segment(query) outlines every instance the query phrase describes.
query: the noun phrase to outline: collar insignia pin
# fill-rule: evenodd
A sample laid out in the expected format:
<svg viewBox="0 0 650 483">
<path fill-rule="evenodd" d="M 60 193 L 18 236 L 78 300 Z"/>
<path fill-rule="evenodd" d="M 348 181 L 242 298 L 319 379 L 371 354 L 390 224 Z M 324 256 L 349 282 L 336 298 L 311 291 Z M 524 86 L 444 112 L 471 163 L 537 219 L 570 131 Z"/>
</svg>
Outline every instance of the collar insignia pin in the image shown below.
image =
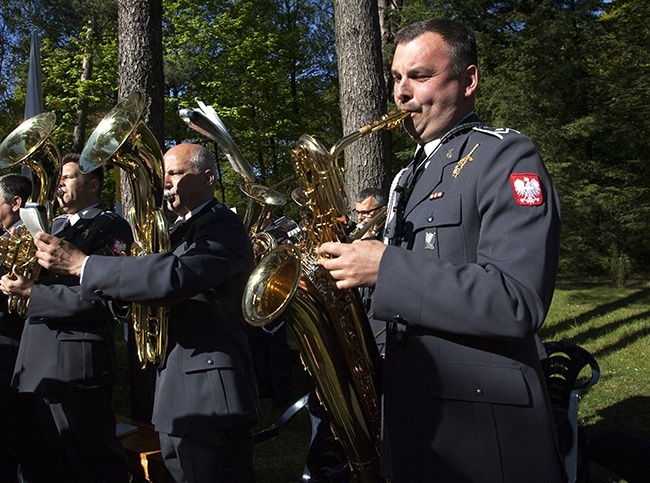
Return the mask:
<svg viewBox="0 0 650 483">
<path fill-rule="evenodd" d="M 470 161 L 475 161 L 472 157 L 472 155 L 481 144 L 482 143 L 477 143 L 472 149 L 469 154 L 462 158 L 457 164 L 454 169 L 452 173 L 452 178 L 457 178 L 467 162 Z"/>
<path fill-rule="evenodd" d="M 452 148 L 451 150 L 450 148 L 446 155 L 447 160 L 452 158 L 454 149 Z"/>
</svg>

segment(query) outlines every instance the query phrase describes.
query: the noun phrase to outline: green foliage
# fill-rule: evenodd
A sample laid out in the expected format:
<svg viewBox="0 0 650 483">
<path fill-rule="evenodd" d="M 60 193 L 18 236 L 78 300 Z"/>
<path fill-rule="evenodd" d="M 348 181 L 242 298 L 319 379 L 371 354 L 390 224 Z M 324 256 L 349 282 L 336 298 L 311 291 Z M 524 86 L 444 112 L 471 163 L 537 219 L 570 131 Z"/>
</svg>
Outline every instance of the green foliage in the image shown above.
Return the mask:
<svg viewBox="0 0 650 483">
<path fill-rule="evenodd" d="M 612 280 L 616 286 L 621 287 L 624 283 L 630 274 L 631 265 L 629 257 L 625 253 L 621 253 L 616 245 L 612 245 L 610 250 L 609 265 L 609 273 Z"/>
<path fill-rule="evenodd" d="M 299 136 L 307 130 L 326 137 L 338 137 L 339 122 L 332 39 L 331 8 L 313 0 L 278 1 L 274 0 L 227 2 L 211 2 L 196 10 L 190 0 L 164 1 L 165 13 L 164 28 L 165 74 L 169 100 L 166 115 L 166 135 L 170 142 L 188 140 L 205 141 L 193 131 L 189 131 L 178 118 L 177 107 L 196 107 L 195 99 L 199 99 L 214 107 L 245 157 L 254 168 L 260 183 L 273 186 L 292 174 L 289 151 Z M 241 181 L 228 165 L 222 163 L 223 183 L 217 194 L 243 211 L 245 200 L 237 188 Z M 290 185 L 284 185 L 285 195 L 288 199 Z"/>
<path fill-rule="evenodd" d="M 650 3 L 637 0 L 512 1 L 406 0 L 396 19 L 403 24 L 434 16 L 455 18 L 470 25 L 478 35 L 481 77 L 476 111 L 486 123 L 515 128 L 530 136 L 540 150 L 561 197 L 563 221 L 560 273 L 562 277 L 610 276 L 610 247 L 616 245 L 627 256 L 634 271 L 645 273 L 650 265 L 650 237 L 646 236 L 650 218 L 650 165 L 643 157 L 650 147 L 647 93 L 650 89 L 650 29 L 646 20 L 650 12 Z M 220 160 L 221 176 L 216 196 L 244 212 L 247 200 L 238 188 L 241 181 L 216 145 L 188 127 L 178 115 L 178 108 L 195 108 L 197 99 L 214 106 L 262 184 L 274 186 L 293 174 L 288 154 L 301 133 L 311 133 L 327 147 L 342 137 L 331 3 L 314 0 L 208 0 L 164 0 L 163 34 L 165 81 L 165 136 L 167 145 L 190 140 L 208 145 Z M 0 129 L 0 135 L 6 135 L 22 121 L 30 32 L 34 29 L 40 33 L 46 109 L 57 113 L 57 127 L 53 136 L 63 152 L 70 149 L 79 104 L 88 101 L 88 134 L 117 100 L 117 62 L 116 1 L 80 0 L 18 0 L 0 5 Z M 394 133 L 390 177 L 409 162 L 413 151 L 412 140 L 400 129 Z M 85 52 L 93 54 L 92 79 L 81 83 L 81 61 Z M 288 200 L 295 183 L 287 182 L 277 187 Z M 385 64 L 393 53 L 387 50 Z"/>
</svg>

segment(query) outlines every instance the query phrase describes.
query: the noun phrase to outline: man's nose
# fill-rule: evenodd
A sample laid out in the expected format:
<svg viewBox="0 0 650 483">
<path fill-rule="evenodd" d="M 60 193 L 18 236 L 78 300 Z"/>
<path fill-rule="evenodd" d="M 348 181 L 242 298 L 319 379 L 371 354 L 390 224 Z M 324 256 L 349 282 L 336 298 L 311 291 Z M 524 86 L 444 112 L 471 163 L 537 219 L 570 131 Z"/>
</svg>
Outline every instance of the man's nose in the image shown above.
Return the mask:
<svg viewBox="0 0 650 483">
<path fill-rule="evenodd" d="M 394 86 L 394 97 L 395 101 L 400 101 L 404 102 L 408 100 L 412 97 L 412 93 L 410 84 L 408 79 L 403 79 L 399 81 L 395 81 Z"/>
</svg>

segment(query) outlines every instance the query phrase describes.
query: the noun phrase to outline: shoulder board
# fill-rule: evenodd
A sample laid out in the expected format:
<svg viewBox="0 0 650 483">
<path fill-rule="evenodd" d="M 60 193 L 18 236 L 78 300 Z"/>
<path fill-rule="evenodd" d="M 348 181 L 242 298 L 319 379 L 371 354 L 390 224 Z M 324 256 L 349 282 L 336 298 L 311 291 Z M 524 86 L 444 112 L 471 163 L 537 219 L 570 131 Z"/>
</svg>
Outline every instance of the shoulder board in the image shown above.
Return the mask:
<svg viewBox="0 0 650 483">
<path fill-rule="evenodd" d="M 503 139 L 504 135 L 511 133 L 520 134 L 520 132 L 513 129 L 507 128 L 499 128 L 491 126 L 478 126 L 473 128 L 474 131 L 481 132 L 490 135 L 494 136 L 500 139 Z"/>
</svg>

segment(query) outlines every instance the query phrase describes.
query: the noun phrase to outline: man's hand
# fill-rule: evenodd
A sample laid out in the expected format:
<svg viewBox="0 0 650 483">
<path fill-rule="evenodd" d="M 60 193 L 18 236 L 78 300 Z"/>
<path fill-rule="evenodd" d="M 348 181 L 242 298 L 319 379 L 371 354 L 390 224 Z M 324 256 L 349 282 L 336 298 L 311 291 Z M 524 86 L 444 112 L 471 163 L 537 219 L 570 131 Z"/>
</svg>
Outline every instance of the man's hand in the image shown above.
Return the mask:
<svg viewBox="0 0 650 483">
<path fill-rule="evenodd" d="M 0 290 L 6 295 L 15 295 L 25 297 L 29 297 L 31 293 L 31 288 L 35 282 L 23 276 L 13 272 L 10 274 L 6 274 L 0 277 Z"/>
<path fill-rule="evenodd" d="M 348 244 L 327 242 L 320 246 L 318 250 L 319 255 L 333 257 L 319 259 L 318 263 L 328 271 L 338 289 L 347 289 L 362 286 L 373 287 L 376 283 L 379 265 L 386 246 L 382 242 L 375 240 L 361 240 Z"/>
<path fill-rule="evenodd" d="M 57 237 L 43 232 L 38 232 L 34 238 L 34 242 L 38 250 L 36 256 L 40 265 L 53 272 L 66 275 L 74 275 L 80 277 L 82 265 L 86 255 L 71 244 Z"/>
</svg>

